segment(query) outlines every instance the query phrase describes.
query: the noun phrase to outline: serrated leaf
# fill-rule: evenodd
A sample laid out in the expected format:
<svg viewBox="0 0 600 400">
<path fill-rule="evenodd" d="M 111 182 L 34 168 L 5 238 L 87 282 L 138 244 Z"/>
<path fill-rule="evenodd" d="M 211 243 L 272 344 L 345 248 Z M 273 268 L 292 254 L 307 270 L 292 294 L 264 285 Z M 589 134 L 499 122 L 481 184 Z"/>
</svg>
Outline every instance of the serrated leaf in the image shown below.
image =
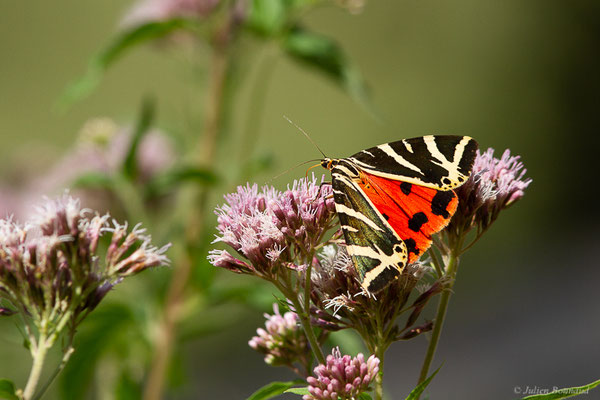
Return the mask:
<svg viewBox="0 0 600 400">
<path fill-rule="evenodd" d="M 19 400 L 18 396 L 16 394 L 16 389 L 14 384 L 11 380 L 5 379 L 0 379 L 0 399 L 11 400 Z"/>
<path fill-rule="evenodd" d="M 409 395 L 405 400 L 417 400 L 428 385 L 441 368 L 441 366 L 440 366 L 424 381 L 420 383 L 417 387 L 414 388 Z"/>
<path fill-rule="evenodd" d="M 155 103 L 153 99 L 146 99 L 143 103 L 140 112 L 131 140 L 131 142 L 126 156 L 123 163 L 122 169 L 123 175 L 131 181 L 135 179 L 138 173 L 137 166 L 137 151 L 140 143 L 143 137 L 148 131 L 154 118 L 155 112 Z"/>
<path fill-rule="evenodd" d="M 291 390 L 292 386 L 302 384 L 306 384 L 306 382 L 299 380 L 284 382 L 272 382 L 262 387 L 252 394 L 247 400 L 267 400 L 287 392 Z"/>
<path fill-rule="evenodd" d="M 360 72 L 351 62 L 340 45 L 331 38 L 297 27 L 291 30 L 285 39 L 284 44 L 284 48 L 291 57 L 303 63 L 316 69 L 321 72 L 343 88 L 352 98 L 372 113 L 372 109 L 364 80 Z"/>
<path fill-rule="evenodd" d="M 587 385 L 576 387 L 559 389 L 550 393 L 544 394 L 540 394 L 532 395 L 524 397 L 519 400 L 554 400 L 563 399 L 575 396 L 584 394 L 588 394 L 590 390 L 600 385 L 600 379 Z"/>
<path fill-rule="evenodd" d="M 109 43 L 107 47 L 92 58 L 84 75 L 68 87 L 63 94 L 59 104 L 63 109 L 80 100 L 92 92 L 101 80 L 103 75 L 109 67 L 129 50 L 136 46 L 146 42 L 164 37 L 177 30 L 193 30 L 198 27 L 197 23 L 191 20 L 181 19 L 173 19 L 164 21 L 146 23 L 127 30 L 116 37 Z"/>
<path fill-rule="evenodd" d="M 285 391 L 284 393 L 290 393 L 300 395 L 306 395 L 310 394 L 310 393 L 307 387 L 304 387 L 300 388 L 291 388 Z"/>
</svg>

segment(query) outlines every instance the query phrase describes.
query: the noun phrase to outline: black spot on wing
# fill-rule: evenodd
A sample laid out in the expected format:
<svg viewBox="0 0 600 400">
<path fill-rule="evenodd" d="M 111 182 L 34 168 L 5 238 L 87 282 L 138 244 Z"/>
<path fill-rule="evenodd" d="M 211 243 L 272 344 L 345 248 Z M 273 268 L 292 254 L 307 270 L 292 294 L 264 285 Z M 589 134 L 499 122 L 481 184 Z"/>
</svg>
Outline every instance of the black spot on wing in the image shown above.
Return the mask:
<svg viewBox="0 0 600 400">
<path fill-rule="evenodd" d="M 401 188 L 402 193 L 408 196 L 411 192 L 412 188 L 412 184 L 406 182 L 402 182 L 400 185 L 400 190 Z"/>
<path fill-rule="evenodd" d="M 384 213 L 382 213 L 382 215 L 385 219 L 386 221 L 389 220 L 390 217 L 386 214 Z"/>
<path fill-rule="evenodd" d="M 400 275 L 400 271 L 396 268 L 389 266 L 371 280 L 368 286 L 367 290 L 370 292 L 375 293 L 380 291 L 386 287 L 396 279 Z"/>
<path fill-rule="evenodd" d="M 408 254 L 412 253 L 418 256 L 420 254 L 420 250 L 416 247 L 416 242 L 413 238 L 409 238 L 404 240 L 405 246 L 406 244 Z"/>
<path fill-rule="evenodd" d="M 416 212 L 411 218 L 408 222 L 408 228 L 415 232 L 419 232 L 421 228 L 424 224 L 428 222 L 428 219 L 425 213 L 421 212 Z"/>
<path fill-rule="evenodd" d="M 432 200 L 431 207 L 431 212 L 435 215 L 441 216 L 446 219 L 450 217 L 449 211 L 448 213 L 447 208 L 449 203 L 454 199 L 455 195 L 454 191 L 448 190 L 450 191 L 438 191 L 435 195 Z"/>
</svg>

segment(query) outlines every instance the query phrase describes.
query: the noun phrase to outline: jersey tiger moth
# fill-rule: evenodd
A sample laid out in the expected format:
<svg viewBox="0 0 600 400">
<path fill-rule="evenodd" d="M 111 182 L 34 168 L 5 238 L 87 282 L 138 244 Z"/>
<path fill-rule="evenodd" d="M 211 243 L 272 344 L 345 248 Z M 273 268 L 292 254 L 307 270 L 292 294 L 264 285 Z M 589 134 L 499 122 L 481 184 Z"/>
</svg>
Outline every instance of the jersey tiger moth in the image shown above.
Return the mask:
<svg viewBox="0 0 600 400">
<path fill-rule="evenodd" d="M 467 136 L 434 136 L 430 135 L 387 143 L 361 151 L 347 158 L 335 159 L 323 158 L 320 165 L 331 171 L 333 195 L 336 209 L 349 253 L 357 270 L 361 285 L 366 291 L 374 293 L 383 289 L 401 274 L 406 265 L 416 261 L 431 245 L 433 235 L 446 227 L 457 208 L 458 199 L 453 190 L 463 184 L 470 176 L 477 149 L 477 141 Z"/>
</svg>

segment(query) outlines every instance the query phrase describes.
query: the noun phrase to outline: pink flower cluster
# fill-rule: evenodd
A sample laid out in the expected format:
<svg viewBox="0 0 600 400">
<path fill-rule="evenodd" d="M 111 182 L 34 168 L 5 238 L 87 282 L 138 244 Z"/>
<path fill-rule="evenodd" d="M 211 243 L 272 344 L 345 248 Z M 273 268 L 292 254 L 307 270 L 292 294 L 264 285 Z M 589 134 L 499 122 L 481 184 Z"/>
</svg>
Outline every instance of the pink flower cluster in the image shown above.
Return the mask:
<svg viewBox="0 0 600 400">
<path fill-rule="evenodd" d="M 124 18 L 123 25 L 132 26 L 150 22 L 158 22 L 168 20 L 174 18 L 195 18 L 204 17 L 210 14 L 219 4 L 221 0 L 142 0 L 137 2 Z"/>
<path fill-rule="evenodd" d="M 8 309 L 30 316 L 35 320 L 41 320 L 48 310 L 53 310 L 52 315 L 59 318 L 68 311 L 75 317 L 82 312 L 92 310 L 113 286 L 126 276 L 130 276 L 150 267 L 168 264 L 169 260 L 165 255 L 168 246 L 158 248 L 151 245 L 151 239 L 138 225 L 131 230 L 115 221 L 110 226 L 108 214 L 89 217 L 90 211 L 81 208 L 79 201 L 67 195 L 54 200 L 48 199 L 38 207 L 36 215 L 23 226 L 9 218 L 0 220 L 0 300 L 4 300 L 11 305 L 1 310 L 0 315 L 9 315 Z M 106 233 L 112 237 L 103 258 L 99 241 Z"/>
<path fill-rule="evenodd" d="M 257 185 L 238 186 L 237 192 L 225 195 L 226 203 L 216 209 L 219 234 L 214 242 L 223 242 L 232 248 L 249 262 L 237 258 L 225 250 L 214 250 L 210 252 L 209 259 L 212 264 L 235 272 L 256 274 L 262 277 L 273 276 L 279 266 L 285 266 L 296 269 L 302 267 L 292 264 L 299 254 L 310 250 L 320 243 L 325 232 L 333 227 L 332 223 L 336 215 L 330 185 L 318 185 L 315 176 L 311 179 L 300 179 L 282 193 L 271 187 L 264 187 L 260 192 Z"/>
<path fill-rule="evenodd" d="M 455 217 L 452 221 L 449 230 L 456 228 L 456 225 L 469 226 L 479 226 L 483 231 L 495 220 L 500 212 L 513 204 L 524 196 L 526 188 L 532 183 L 532 178 L 525 178 L 526 170 L 519 156 L 511 155 L 510 150 L 506 149 L 500 158 L 494 158 L 494 148 L 490 148 L 482 153 L 478 151 L 474 164 L 472 174 L 469 180 L 456 190 L 459 200 L 459 206 Z"/>
<path fill-rule="evenodd" d="M 365 362 L 363 354 L 359 353 L 355 358 L 348 355 L 341 356 L 339 348 L 334 348 L 332 354 L 327 356 L 326 363 L 315 367 L 313 376 L 307 378 L 309 385 L 308 389 L 310 394 L 303 396 L 303 400 L 324 400 L 339 399 L 348 400 L 357 398 L 358 395 L 368 390 L 370 384 L 378 373 L 380 360 L 372 354 Z"/>
<path fill-rule="evenodd" d="M 277 304 L 273 305 L 274 312 L 273 315 L 266 314 L 264 315 L 267 320 L 265 324 L 265 329 L 261 328 L 257 328 L 257 336 L 254 336 L 248 343 L 251 348 L 265 355 L 264 359 L 267 364 L 275 366 L 282 365 L 291 366 L 294 362 L 299 361 L 304 358 L 310 353 L 308 342 L 302 328 L 299 324 L 297 315 L 293 312 L 288 311 L 281 316 Z"/>
</svg>

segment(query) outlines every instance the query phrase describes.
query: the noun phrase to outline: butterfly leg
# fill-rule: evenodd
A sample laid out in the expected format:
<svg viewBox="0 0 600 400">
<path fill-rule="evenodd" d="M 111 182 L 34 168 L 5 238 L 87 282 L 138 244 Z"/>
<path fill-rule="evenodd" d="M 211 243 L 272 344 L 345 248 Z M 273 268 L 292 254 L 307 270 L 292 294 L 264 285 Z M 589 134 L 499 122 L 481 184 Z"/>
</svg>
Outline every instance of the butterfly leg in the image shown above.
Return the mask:
<svg viewBox="0 0 600 400">
<path fill-rule="evenodd" d="M 312 200 L 314 201 L 319 198 L 320 194 L 321 194 L 321 190 L 324 185 L 331 185 L 331 182 L 321 182 L 318 188 L 318 191 L 314 199 Z M 333 195 L 330 196 L 333 197 Z M 328 198 L 330 198 L 329 195 Z"/>
</svg>

